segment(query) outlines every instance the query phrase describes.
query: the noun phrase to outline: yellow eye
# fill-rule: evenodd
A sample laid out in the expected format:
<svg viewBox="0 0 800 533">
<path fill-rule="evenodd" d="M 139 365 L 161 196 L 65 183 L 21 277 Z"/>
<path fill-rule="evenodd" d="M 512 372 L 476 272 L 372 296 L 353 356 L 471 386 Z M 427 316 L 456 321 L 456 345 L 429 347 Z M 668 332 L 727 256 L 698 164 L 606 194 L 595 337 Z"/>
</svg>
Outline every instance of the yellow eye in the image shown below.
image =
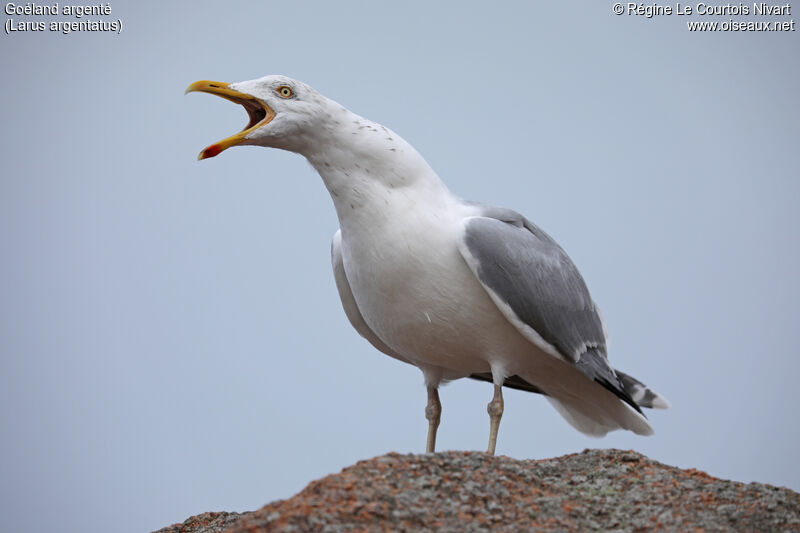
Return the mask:
<svg viewBox="0 0 800 533">
<path fill-rule="evenodd" d="M 293 90 L 288 86 L 283 85 L 285 86 L 281 86 L 276 89 L 279 95 L 284 98 L 290 98 L 295 95 L 294 94 Z"/>
</svg>

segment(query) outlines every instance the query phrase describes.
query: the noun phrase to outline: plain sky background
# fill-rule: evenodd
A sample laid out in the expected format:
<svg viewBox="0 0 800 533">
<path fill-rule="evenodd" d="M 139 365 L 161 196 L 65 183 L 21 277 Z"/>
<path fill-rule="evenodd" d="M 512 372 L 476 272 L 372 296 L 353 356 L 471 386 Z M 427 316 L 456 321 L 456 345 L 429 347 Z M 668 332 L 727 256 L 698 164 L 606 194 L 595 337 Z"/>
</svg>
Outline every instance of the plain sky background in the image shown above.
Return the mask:
<svg viewBox="0 0 800 533">
<path fill-rule="evenodd" d="M 567 425 L 542 397 L 508 390 L 497 453 L 522 459 L 558 456 L 591 447 L 632 448 L 662 462 L 744 482 L 758 481 L 800 489 L 800 426 L 797 410 L 800 238 L 798 153 L 800 149 L 798 33 L 690 33 L 684 17 L 615 16 L 610 2 L 364 2 L 112 2 L 112 19 L 123 19 L 122 34 L 2 34 L 0 225 L 0 509 L 5 531 L 138 532 L 157 529 L 207 510 L 253 510 L 270 501 L 291 496 L 311 481 L 387 451 L 421 453 L 426 440 L 425 392 L 420 371 L 379 354 L 350 328 L 338 300 L 329 261 L 329 242 L 338 225 L 329 196 L 313 169 L 295 154 L 253 147 L 234 148 L 211 160 L 196 162 L 199 150 L 243 127 L 247 116 L 240 107 L 210 95 L 182 93 L 198 79 L 241 81 L 279 72 L 304 81 L 355 112 L 387 125 L 412 143 L 457 194 L 521 211 L 557 239 L 579 266 L 611 330 L 611 361 L 670 398 L 672 410 L 649 412 L 656 434 L 648 439 L 619 431 L 601 440 L 586 438 Z M 484 450 L 488 436 L 489 384 L 463 380 L 443 388 L 439 449 Z M 21 20 L 69 20 L 61 17 L 17 17 Z"/>
</svg>

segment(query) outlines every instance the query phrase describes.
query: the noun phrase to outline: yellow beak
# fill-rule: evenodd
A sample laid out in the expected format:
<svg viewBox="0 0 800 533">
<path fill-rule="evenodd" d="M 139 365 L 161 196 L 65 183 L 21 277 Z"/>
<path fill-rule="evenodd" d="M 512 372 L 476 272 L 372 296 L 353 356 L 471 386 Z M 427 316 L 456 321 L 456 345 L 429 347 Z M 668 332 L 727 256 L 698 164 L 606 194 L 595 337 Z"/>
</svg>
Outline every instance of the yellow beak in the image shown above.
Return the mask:
<svg viewBox="0 0 800 533">
<path fill-rule="evenodd" d="M 240 144 L 245 140 L 248 134 L 273 120 L 276 114 L 272 108 L 265 102 L 249 94 L 243 93 L 229 88 L 230 83 L 202 80 L 191 84 L 186 90 L 185 94 L 192 92 L 204 92 L 214 94 L 243 106 L 247 112 L 250 120 L 243 130 L 238 133 L 209 146 L 199 153 L 198 158 L 200 160 L 216 156 L 227 148 Z"/>
</svg>

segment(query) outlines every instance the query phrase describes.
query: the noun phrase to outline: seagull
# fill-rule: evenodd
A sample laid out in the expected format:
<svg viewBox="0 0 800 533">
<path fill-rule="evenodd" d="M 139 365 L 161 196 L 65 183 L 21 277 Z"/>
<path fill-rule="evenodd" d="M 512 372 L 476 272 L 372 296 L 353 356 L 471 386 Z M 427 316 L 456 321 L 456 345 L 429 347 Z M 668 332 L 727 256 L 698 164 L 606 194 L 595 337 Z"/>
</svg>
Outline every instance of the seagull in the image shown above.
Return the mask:
<svg viewBox="0 0 800 533">
<path fill-rule="evenodd" d="M 641 408 L 669 408 L 667 400 L 633 377 L 611 367 L 607 355 L 607 336 L 604 323 L 579 271 L 561 247 L 548 234 L 516 211 L 463 200 L 452 192 L 412 146 L 392 130 L 356 114 L 299 81 L 280 75 L 272 75 L 234 84 L 204 80 L 193 83 L 185 91 L 210 93 L 244 106 L 250 120 L 241 131 L 205 148 L 197 159 L 213 158 L 234 145 L 252 145 L 284 149 L 304 156 L 321 177 L 333 201 L 340 227 L 333 237 L 331 251 L 334 277 L 344 310 L 353 328 L 383 354 L 420 368 L 427 391 L 427 453 L 434 453 L 441 412 L 438 387 L 445 382 L 466 377 L 494 384 L 494 394 L 487 408 L 491 424 L 487 453 L 495 454 L 499 424 L 504 410 L 503 386 L 543 395 L 576 430 L 597 438 L 620 428 L 645 436 L 654 433 Z"/>
</svg>

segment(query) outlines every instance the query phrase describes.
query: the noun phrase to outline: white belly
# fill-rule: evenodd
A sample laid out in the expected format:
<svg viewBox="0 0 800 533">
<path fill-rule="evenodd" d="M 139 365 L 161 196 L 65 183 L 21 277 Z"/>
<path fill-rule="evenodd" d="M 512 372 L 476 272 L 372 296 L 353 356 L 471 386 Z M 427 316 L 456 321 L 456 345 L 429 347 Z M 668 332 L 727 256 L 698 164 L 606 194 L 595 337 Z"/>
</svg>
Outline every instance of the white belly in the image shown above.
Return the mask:
<svg viewBox="0 0 800 533">
<path fill-rule="evenodd" d="M 531 346 L 502 315 L 468 267 L 457 248 L 460 226 L 457 220 L 436 220 L 429 224 L 418 220 L 417 228 L 390 226 L 350 234 L 342 227 L 342 251 L 345 270 L 360 311 L 370 328 L 390 347 L 411 362 L 423 367 L 435 367 L 447 370 L 448 377 L 488 371 L 494 364 L 509 368 L 513 355 L 522 350 L 530 350 Z"/>
</svg>

